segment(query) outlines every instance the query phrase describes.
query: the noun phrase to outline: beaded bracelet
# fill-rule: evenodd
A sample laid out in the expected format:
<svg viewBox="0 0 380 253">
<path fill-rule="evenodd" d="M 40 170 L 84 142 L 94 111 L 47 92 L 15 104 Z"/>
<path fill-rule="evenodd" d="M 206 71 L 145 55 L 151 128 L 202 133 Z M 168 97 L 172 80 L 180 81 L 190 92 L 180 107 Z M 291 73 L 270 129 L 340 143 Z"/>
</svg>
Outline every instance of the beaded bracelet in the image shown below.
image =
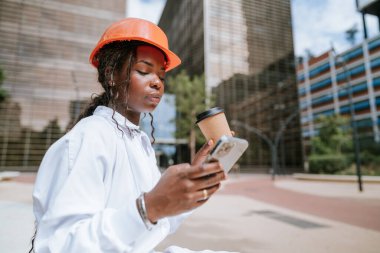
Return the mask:
<svg viewBox="0 0 380 253">
<path fill-rule="evenodd" d="M 138 211 L 141 217 L 143 222 L 148 230 L 150 230 L 158 223 L 152 223 L 149 219 L 147 215 L 147 213 L 145 203 L 145 194 L 143 191 L 140 196 L 137 198 L 136 203 Z"/>
</svg>

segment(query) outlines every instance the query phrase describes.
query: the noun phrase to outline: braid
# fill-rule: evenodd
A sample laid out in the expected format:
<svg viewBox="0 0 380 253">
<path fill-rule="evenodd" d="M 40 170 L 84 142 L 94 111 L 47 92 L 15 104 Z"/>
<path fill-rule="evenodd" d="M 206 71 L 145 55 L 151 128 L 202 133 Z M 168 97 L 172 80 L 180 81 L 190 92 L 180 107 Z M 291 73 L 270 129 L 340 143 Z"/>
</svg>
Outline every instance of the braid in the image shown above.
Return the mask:
<svg viewBox="0 0 380 253">
<path fill-rule="evenodd" d="M 111 107 L 115 112 L 115 101 L 121 91 L 122 93 L 128 94 L 130 79 L 130 75 L 128 74 L 124 84 L 121 88 L 122 92 L 117 86 L 114 82 L 113 77 L 114 71 L 119 72 L 122 68 L 125 61 L 128 61 L 127 73 L 130 73 L 136 56 L 136 47 L 145 43 L 137 41 L 122 41 L 120 42 L 114 42 L 107 44 L 99 50 L 99 52 L 96 56 L 99 62 L 98 69 L 98 81 L 104 90 L 100 95 L 96 94 L 93 94 L 90 102 L 85 109 L 79 116 L 73 125 L 74 125 L 82 119 L 92 115 L 97 107 L 102 105 Z"/>
<path fill-rule="evenodd" d="M 99 95 L 97 94 L 93 94 L 90 103 L 84 111 L 79 117 L 78 121 L 81 119 L 92 115 L 95 110 L 97 106 L 102 105 L 108 105 L 110 97 L 109 91 L 104 91 L 103 93 Z"/>
<path fill-rule="evenodd" d="M 154 135 L 155 129 L 153 123 L 154 118 L 152 113 L 149 113 L 151 119 L 150 124 L 152 129 L 151 134 L 152 140 L 152 144 L 156 143 L 155 142 L 155 138 Z"/>
<path fill-rule="evenodd" d="M 37 226 L 35 221 L 35 228 L 34 233 L 31 239 L 31 247 L 29 251 L 27 252 L 30 253 L 35 253 L 34 247 L 36 234 L 37 234 Z"/>
</svg>

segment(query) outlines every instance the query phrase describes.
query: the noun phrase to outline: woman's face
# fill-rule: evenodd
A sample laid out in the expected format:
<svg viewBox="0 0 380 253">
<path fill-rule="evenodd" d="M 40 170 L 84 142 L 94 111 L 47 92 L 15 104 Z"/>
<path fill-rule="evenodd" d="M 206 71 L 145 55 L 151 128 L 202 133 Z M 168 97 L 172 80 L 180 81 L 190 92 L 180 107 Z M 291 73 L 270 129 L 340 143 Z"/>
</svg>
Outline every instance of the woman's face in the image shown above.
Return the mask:
<svg viewBox="0 0 380 253">
<path fill-rule="evenodd" d="M 150 112 L 154 110 L 159 103 L 164 92 L 165 64 L 165 58 L 162 52 L 155 47 L 142 45 L 144 46 L 138 46 L 136 52 L 136 62 L 133 64 L 130 75 L 130 86 L 126 95 L 125 92 L 121 93 L 121 91 L 126 89 L 119 89 L 119 96 L 117 99 L 117 107 L 125 107 L 127 105 L 128 110 L 127 114 L 132 113 L 138 114 L 144 112 Z M 124 85 L 126 84 L 121 81 L 126 80 L 127 74 L 127 67 L 128 63 L 126 62 L 120 71 L 119 75 L 115 75 L 115 82 Z M 117 110 L 123 114 L 123 111 Z"/>
</svg>

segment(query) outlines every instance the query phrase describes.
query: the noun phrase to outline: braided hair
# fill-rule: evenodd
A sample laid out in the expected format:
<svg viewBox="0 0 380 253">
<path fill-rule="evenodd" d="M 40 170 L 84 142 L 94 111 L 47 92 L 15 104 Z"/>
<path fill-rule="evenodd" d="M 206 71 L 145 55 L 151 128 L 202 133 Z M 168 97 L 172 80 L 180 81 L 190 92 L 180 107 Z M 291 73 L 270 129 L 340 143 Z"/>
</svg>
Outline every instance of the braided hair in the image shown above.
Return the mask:
<svg viewBox="0 0 380 253">
<path fill-rule="evenodd" d="M 116 100 L 121 92 L 128 95 L 130 84 L 130 75 L 132 67 L 136 60 L 136 51 L 138 46 L 145 45 L 151 45 L 140 41 L 117 41 L 104 45 L 99 51 L 96 57 L 97 57 L 99 64 L 97 69 L 98 71 L 98 81 L 101 85 L 104 91 L 100 95 L 96 94 L 92 95 L 90 103 L 79 116 L 74 125 L 82 119 L 89 116 L 93 115 L 96 107 L 101 105 L 110 107 L 113 109 L 113 113 L 112 117 L 117 125 L 117 128 L 121 131 L 118 124 L 114 118 L 114 115 L 116 111 Z M 120 72 L 125 62 L 127 62 L 127 71 L 126 80 L 116 85 L 113 78 L 114 72 Z M 151 120 L 150 124 L 152 129 L 151 136 L 153 144 L 155 140 L 153 133 L 154 134 L 155 129 L 153 125 L 153 115 L 149 113 Z M 127 111 L 127 106 L 123 109 Z"/>
</svg>

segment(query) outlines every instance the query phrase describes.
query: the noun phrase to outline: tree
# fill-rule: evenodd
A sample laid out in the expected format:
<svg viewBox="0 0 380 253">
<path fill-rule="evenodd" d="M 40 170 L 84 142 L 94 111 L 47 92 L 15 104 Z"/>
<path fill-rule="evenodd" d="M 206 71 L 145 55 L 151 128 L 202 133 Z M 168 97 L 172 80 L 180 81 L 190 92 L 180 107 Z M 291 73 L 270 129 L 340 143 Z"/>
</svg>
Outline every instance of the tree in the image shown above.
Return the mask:
<svg viewBox="0 0 380 253">
<path fill-rule="evenodd" d="M 339 115 L 327 116 L 323 116 L 318 119 L 318 124 L 320 124 L 319 135 L 314 137 L 311 139 L 312 151 L 309 158 L 310 166 L 310 172 L 317 173 L 335 173 L 346 168 L 349 164 L 349 153 L 352 149 L 352 137 L 349 125 L 349 119 Z"/>
<path fill-rule="evenodd" d="M 322 116 L 317 120 L 320 125 L 319 132 L 318 136 L 312 138 L 311 143 L 312 141 L 313 153 L 318 154 L 331 154 L 333 153 L 338 154 L 342 154 L 343 150 L 348 150 L 352 149 L 352 137 L 349 125 L 349 119 L 345 117 L 338 115 L 331 116 Z"/>
<path fill-rule="evenodd" d="M 170 92 L 176 95 L 176 109 L 177 113 L 176 118 L 176 138 L 184 138 L 188 139 L 189 147 L 191 155 L 191 160 L 194 157 L 197 143 L 200 144 L 203 139 L 198 127 L 195 124 L 196 115 L 206 109 L 206 96 L 204 76 L 195 76 L 191 79 L 184 70 L 177 75 L 168 79 L 168 85 L 170 88 Z"/>
</svg>

